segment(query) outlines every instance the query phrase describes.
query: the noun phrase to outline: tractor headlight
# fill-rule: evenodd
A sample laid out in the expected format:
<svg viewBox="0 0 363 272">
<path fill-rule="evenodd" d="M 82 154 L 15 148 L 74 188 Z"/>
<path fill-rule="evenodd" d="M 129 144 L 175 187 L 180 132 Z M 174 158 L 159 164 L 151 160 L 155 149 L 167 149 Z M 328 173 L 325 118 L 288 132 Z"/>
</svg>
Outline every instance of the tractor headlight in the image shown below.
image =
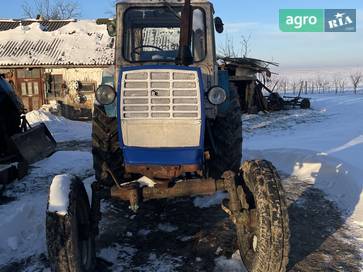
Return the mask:
<svg viewBox="0 0 363 272">
<path fill-rule="evenodd" d="M 96 100 L 102 105 L 109 105 L 113 103 L 116 97 L 116 92 L 115 94 L 114 88 L 108 85 L 100 85 L 96 91 Z"/>
<path fill-rule="evenodd" d="M 216 86 L 210 89 L 208 93 L 208 99 L 211 103 L 215 105 L 219 105 L 225 102 L 227 98 L 227 96 L 226 92 L 222 87 Z"/>
</svg>

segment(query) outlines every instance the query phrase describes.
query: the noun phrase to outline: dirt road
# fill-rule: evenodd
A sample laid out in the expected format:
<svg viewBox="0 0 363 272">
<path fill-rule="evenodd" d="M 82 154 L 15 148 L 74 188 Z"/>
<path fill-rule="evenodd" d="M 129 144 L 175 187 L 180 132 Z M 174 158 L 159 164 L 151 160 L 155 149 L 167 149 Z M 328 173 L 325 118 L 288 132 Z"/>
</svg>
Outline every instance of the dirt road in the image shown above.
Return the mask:
<svg viewBox="0 0 363 272">
<path fill-rule="evenodd" d="M 160 201 L 146 203 L 137 215 L 133 215 L 128 209 L 127 205 L 114 202 L 106 203 L 104 217 L 102 223 L 102 232 L 98 244 L 101 249 L 100 257 L 110 262 L 100 260 L 99 271 L 239 271 L 237 260 L 227 261 L 236 250 L 235 238 L 233 227 L 219 206 L 215 206 L 202 209 L 194 207 L 192 200 L 184 199 L 182 200 Z M 322 192 L 292 177 L 285 177 L 284 184 L 288 198 L 291 234 L 291 247 L 289 267 L 289 271 L 359 271 L 360 257 L 359 251 L 351 237 L 350 229 L 345 225 L 340 213 L 333 203 L 327 200 Z"/>
</svg>

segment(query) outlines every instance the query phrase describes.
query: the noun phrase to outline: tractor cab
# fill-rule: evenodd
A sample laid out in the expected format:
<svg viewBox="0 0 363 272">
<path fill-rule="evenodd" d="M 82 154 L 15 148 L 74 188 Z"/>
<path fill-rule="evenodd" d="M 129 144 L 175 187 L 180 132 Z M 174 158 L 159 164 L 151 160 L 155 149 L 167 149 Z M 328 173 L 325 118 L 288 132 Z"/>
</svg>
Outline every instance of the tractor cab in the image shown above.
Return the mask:
<svg viewBox="0 0 363 272">
<path fill-rule="evenodd" d="M 209 88 L 217 84 L 214 77 L 215 70 L 217 69 L 216 62 L 214 30 L 214 12 L 213 5 L 209 2 L 205 0 L 192 0 L 189 4 L 185 5 L 184 1 L 176 0 L 169 1 L 155 0 L 148 1 L 140 0 L 124 0 L 117 3 L 117 18 L 115 26 L 111 34 L 116 35 L 116 63 L 118 67 L 140 66 L 147 65 L 173 65 L 178 64 L 188 66 L 198 67 L 202 70 L 206 80 L 205 88 Z"/>
<path fill-rule="evenodd" d="M 122 41 L 122 56 L 124 60 L 133 63 L 157 62 L 175 63 L 178 56 L 180 38 L 181 6 L 173 7 L 169 5 L 159 7 L 146 7 L 130 8 L 125 10 L 123 23 L 124 33 Z M 193 63 L 200 62 L 204 60 L 206 56 L 206 41 L 205 12 L 200 8 L 194 8 L 192 12 L 193 14 L 192 39 L 192 51 Z"/>
</svg>

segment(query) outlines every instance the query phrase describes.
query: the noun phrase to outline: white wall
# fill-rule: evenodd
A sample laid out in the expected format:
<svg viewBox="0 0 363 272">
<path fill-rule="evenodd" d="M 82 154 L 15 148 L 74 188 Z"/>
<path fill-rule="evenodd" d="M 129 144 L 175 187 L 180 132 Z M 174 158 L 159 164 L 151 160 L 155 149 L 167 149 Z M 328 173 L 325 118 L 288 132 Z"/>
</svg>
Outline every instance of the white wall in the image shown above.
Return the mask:
<svg viewBox="0 0 363 272">
<path fill-rule="evenodd" d="M 63 75 L 63 79 L 68 83 L 72 81 L 78 80 L 82 82 L 94 82 L 96 83 L 96 87 L 101 84 L 102 80 L 102 74 L 104 70 L 104 68 L 72 68 L 68 69 L 64 68 L 57 68 L 53 69 L 45 69 L 45 73 L 50 73 L 54 75 L 57 74 L 61 74 Z"/>
</svg>

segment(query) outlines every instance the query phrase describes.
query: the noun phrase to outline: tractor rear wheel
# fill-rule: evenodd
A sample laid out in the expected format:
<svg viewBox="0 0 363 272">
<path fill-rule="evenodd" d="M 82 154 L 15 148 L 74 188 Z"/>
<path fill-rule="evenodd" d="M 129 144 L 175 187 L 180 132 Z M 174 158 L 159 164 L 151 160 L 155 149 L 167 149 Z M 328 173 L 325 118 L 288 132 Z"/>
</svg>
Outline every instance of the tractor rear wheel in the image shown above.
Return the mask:
<svg viewBox="0 0 363 272">
<path fill-rule="evenodd" d="M 241 109 L 237 90 L 232 86 L 230 86 L 230 92 L 229 107 L 226 113 L 222 116 L 217 117 L 213 124 L 212 132 L 212 136 L 215 148 L 214 152 L 212 154 L 210 163 L 208 165 L 209 175 L 215 179 L 219 179 L 225 171 L 232 170 L 230 171 L 238 172 L 242 158 L 242 130 Z"/>
<path fill-rule="evenodd" d="M 267 161 L 247 161 L 243 165 L 237 180 L 237 194 L 243 208 L 242 216 L 245 220 L 235 220 L 238 244 L 242 260 L 249 272 L 285 272 L 288 261 L 289 245 L 289 225 L 287 207 L 284 196 L 284 191 L 278 173 L 271 163 Z"/>
<path fill-rule="evenodd" d="M 92 137 L 92 150 L 96 180 L 101 184 L 107 186 L 111 186 L 115 183 L 112 177 L 116 178 L 119 183 L 122 183 L 123 175 L 124 171 L 123 166 L 123 155 L 118 140 L 118 129 L 117 118 L 108 117 L 104 111 L 102 106 L 96 105 L 94 107 Z"/>
<path fill-rule="evenodd" d="M 53 211 L 47 211 L 46 220 L 46 235 L 48 251 L 48 255 L 52 271 L 73 272 L 84 272 L 93 271 L 95 264 L 96 257 L 95 252 L 95 238 L 92 230 L 90 217 L 91 217 L 90 205 L 86 191 L 82 182 L 77 179 L 73 179 L 70 183 L 66 182 L 58 185 L 62 188 L 69 185 L 68 205 L 66 214 Z"/>
<path fill-rule="evenodd" d="M 310 100 L 306 98 L 302 99 L 300 106 L 301 109 L 309 109 L 311 106 Z"/>
</svg>

